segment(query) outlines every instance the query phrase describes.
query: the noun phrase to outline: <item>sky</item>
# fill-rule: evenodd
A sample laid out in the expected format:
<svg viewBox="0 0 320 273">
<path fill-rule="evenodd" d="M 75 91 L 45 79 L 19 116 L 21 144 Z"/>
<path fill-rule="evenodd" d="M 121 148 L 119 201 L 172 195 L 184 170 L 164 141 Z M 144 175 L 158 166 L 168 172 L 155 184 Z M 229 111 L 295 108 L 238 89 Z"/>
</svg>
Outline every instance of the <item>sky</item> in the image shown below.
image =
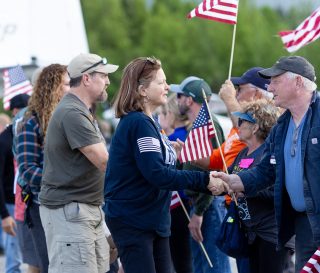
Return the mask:
<svg viewBox="0 0 320 273">
<path fill-rule="evenodd" d="M 306 3 L 309 4 L 315 9 L 320 6 L 320 0 L 277 0 L 252 0 L 259 6 L 263 6 L 265 5 L 277 8 L 285 9 L 289 8 L 293 6 L 297 6 L 302 4 L 305 5 Z"/>
</svg>

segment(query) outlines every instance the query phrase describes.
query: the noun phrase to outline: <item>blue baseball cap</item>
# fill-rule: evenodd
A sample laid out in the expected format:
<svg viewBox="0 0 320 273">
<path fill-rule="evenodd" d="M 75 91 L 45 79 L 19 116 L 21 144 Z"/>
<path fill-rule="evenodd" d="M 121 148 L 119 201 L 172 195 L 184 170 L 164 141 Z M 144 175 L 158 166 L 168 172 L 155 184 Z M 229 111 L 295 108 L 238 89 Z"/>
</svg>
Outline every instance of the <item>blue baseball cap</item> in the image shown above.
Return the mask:
<svg viewBox="0 0 320 273">
<path fill-rule="evenodd" d="M 249 84 L 249 83 L 257 87 L 267 91 L 268 86 L 270 83 L 270 79 L 263 78 L 257 73 L 260 71 L 265 69 L 261 67 L 253 67 L 245 72 L 241 77 L 231 77 L 231 80 L 234 85 L 240 85 Z"/>
<path fill-rule="evenodd" d="M 256 120 L 255 119 L 250 112 L 244 112 L 246 113 L 240 112 L 232 112 L 232 116 L 233 115 L 240 118 L 240 119 L 245 120 L 252 123 L 256 123 Z"/>
<path fill-rule="evenodd" d="M 182 94 L 186 96 L 192 97 L 194 101 L 199 103 L 203 103 L 204 101 L 202 90 L 204 90 L 205 95 L 208 97 L 212 95 L 212 91 L 210 87 L 207 82 L 200 78 L 193 76 L 189 76 L 182 81 L 181 84 L 171 84 L 169 88 L 170 90 L 171 91 L 178 94 Z"/>
</svg>

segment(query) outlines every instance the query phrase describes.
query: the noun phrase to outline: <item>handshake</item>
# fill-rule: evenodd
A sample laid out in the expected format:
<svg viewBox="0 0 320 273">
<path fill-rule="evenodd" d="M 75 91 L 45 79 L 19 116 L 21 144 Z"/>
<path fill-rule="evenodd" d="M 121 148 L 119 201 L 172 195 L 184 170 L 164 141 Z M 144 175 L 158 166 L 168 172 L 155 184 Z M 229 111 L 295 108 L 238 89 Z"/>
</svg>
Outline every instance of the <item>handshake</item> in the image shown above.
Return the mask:
<svg viewBox="0 0 320 273">
<path fill-rule="evenodd" d="M 207 188 L 211 191 L 212 195 L 221 195 L 222 193 L 226 193 L 231 194 L 234 192 L 244 192 L 244 187 L 241 180 L 239 176 L 233 174 L 229 175 L 225 173 L 221 172 L 211 171 L 210 174 L 210 179 Z"/>
</svg>

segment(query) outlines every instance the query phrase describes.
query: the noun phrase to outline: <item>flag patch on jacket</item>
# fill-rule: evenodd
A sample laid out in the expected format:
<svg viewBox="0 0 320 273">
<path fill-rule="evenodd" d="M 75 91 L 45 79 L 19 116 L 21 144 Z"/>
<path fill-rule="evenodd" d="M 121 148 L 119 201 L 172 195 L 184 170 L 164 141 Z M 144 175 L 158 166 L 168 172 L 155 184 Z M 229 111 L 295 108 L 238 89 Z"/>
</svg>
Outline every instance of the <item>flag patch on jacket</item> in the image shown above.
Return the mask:
<svg viewBox="0 0 320 273">
<path fill-rule="evenodd" d="M 140 153 L 149 152 L 161 152 L 160 146 L 160 142 L 158 139 L 151 137 L 144 137 L 137 139 L 137 142 Z"/>
</svg>

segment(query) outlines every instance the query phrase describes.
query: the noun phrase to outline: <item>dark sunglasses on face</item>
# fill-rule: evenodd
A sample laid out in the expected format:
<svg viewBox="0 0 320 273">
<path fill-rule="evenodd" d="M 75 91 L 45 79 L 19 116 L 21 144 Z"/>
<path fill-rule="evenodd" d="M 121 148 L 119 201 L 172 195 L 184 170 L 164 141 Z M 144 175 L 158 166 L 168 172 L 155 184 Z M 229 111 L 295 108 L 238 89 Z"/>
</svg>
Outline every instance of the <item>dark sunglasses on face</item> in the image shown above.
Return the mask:
<svg viewBox="0 0 320 273">
<path fill-rule="evenodd" d="M 106 58 L 102 58 L 100 61 L 94 64 L 80 72 L 83 73 L 101 64 L 105 65 L 107 64 L 107 60 Z"/>
<path fill-rule="evenodd" d="M 144 62 L 144 64 L 139 74 L 137 80 L 138 78 L 138 83 L 146 67 L 147 63 L 152 64 L 150 65 L 155 65 L 157 62 L 157 60 L 153 58 L 149 57 L 147 57 Z"/>
<path fill-rule="evenodd" d="M 249 121 L 245 119 L 238 118 L 238 127 L 240 127 L 241 126 L 243 122 L 248 122 L 252 124 L 254 124 L 254 122 Z"/>
<path fill-rule="evenodd" d="M 183 97 L 184 96 L 186 95 L 179 93 L 177 93 L 177 99 L 179 99 Z"/>
</svg>

